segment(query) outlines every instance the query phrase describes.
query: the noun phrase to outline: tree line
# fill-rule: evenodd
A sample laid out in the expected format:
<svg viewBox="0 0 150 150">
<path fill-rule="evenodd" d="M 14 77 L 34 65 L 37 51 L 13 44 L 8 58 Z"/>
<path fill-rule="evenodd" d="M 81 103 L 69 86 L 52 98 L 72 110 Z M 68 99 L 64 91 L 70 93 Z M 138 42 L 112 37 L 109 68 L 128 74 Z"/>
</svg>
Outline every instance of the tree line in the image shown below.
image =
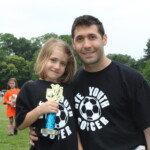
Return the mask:
<svg viewBox="0 0 150 150">
<path fill-rule="evenodd" d="M 38 37 L 34 37 L 30 39 L 30 40 L 23 37 L 18 38 L 13 35 L 14 34 L 6 33 L 0 33 L 0 90 L 2 89 L 6 89 L 8 79 L 12 77 L 15 77 L 18 81 L 20 87 L 27 81 L 32 80 L 36 80 L 37 78 L 36 74 L 34 72 L 34 63 L 42 45 L 50 38 L 59 38 L 67 42 L 70 46 L 72 49 L 71 39 L 71 35 L 58 35 L 54 33 L 48 33 Z M 120 62 L 129 66 L 135 69 L 141 73 L 145 78 L 148 82 L 150 85 L 150 38 L 147 42 L 146 47 L 147 47 L 144 51 L 144 56 L 137 60 L 128 55 L 118 54 L 108 54 L 107 56 L 111 59 Z M 76 61 L 77 59 L 78 69 L 82 64 L 75 52 Z"/>
</svg>

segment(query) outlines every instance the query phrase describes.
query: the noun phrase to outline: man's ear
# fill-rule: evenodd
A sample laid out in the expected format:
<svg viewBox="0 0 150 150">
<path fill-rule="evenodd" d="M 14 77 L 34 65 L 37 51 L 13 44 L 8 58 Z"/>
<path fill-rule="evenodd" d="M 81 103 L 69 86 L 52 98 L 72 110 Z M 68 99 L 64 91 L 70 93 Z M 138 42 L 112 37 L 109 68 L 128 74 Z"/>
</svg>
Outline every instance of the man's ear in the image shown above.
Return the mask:
<svg viewBox="0 0 150 150">
<path fill-rule="evenodd" d="M 103 44 L 106 45 L 107 43 L 107 39 L 108 39 L 106 34 L 104 34 L 103 37 Z"/>
</svg>

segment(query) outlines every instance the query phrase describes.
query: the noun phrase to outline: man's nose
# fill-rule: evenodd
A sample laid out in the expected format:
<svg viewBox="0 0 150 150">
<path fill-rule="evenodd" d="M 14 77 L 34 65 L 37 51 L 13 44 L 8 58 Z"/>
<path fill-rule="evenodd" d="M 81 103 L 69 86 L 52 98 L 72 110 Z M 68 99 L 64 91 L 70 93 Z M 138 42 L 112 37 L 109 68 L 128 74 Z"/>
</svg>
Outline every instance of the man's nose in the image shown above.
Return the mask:
<svg viewBox="0 0 150 150">
<path fill-rule="evenodd" d="M 91 44 L 89 40 L 88 39 L 84 39 L 84 40 L 83 44 L 84 48 L 88 48 L 91 47 Z"/>
</svg>

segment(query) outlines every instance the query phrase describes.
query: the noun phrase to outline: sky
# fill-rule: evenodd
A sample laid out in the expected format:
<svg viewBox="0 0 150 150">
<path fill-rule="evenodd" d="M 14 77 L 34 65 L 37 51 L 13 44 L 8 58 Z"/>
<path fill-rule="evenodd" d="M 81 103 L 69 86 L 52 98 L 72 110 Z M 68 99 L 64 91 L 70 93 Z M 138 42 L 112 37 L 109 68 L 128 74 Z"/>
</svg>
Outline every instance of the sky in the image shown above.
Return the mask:
<svg viewBox="0 0 150 150">
<path fill-rule="evenodd" d="M 76 17 L 87 14 L 92 15 L 98 18 L 103 23 L 106 33 L 108 37 L 108 42 L 105 48 L 105 54 L 126 54 L 137 60 L 143 57 L 144 53 L 144 49 L 147 49 L 146 45 L 150 36 L 150 0 L 73 0 L 75 1 L 69 0 L 0 0 L 0 33 L 9 33 L 13 34 L 16 38 L 23 37 L 30 39 L 36 37 L 41 36 L 47 33 L 54 33 L 58 35 L 71 34 L 71 27 L 73 22 Z"/>
</svg>

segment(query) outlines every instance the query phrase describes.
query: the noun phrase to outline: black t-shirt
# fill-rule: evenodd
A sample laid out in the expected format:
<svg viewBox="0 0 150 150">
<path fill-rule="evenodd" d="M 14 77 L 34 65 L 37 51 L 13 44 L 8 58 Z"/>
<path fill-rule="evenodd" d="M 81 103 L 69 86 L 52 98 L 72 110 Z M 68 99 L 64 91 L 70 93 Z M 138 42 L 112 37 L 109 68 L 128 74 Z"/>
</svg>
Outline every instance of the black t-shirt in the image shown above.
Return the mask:
<svg viewBox="0 0 150 150">
<path fill-rule="evenodd" d="M 62 87 L 63 85 L 63 97 L 59 103 L 59 110 L 56 116 L 56 120 L 55 127 L 57 131 L 58 129 L 58 135 L 54 138 L 56 139 L 52 139 L 49 135 L 45 137 L 41 132 L 41 128 L 45 128 L 46 120 L 46 115 L 41 115 L 38 119 L 32 126 L 36 127 L 36 131 L 37 135 L 39 138 L 38 142 L 35 142 L 35 146 L 30 148 L 32 149 L 30 150 L 77 150 L 77 134 L 75 121 L 74 116 L 74 104 L 72 92 L 72 86 L 67 84 L 61 84 Z M 36 81 L 30 82 L 25 83 L 20 92 L 17 98 L 16 109 L 16 123 L 18 127 L 23 121 L 24 120 L 27 113 L 39 105 L 40 105 L 46 101 L 46 89 L 48 88 L 52 88 L 49 86 L 53 83 L 47 81 L 40 80 Z"/>
<path fill-rule="evenodd" d="M 74 86 L 74 92 L 75 106 L 78 123 L 79 131 L 81 138 L 82 143 L 85 150 L 132 150 L 139 145 L 145 145 L 145 140 L 143 130 L 150 126 L 150 88 L 146 82 L 140 74 L 133 69 L 125 65 L 113 61 L 110 65 L 101 71 L 97 72 L 85 72 L 82 68 L 77 72 L 73 82 Z"/>
</svg>

